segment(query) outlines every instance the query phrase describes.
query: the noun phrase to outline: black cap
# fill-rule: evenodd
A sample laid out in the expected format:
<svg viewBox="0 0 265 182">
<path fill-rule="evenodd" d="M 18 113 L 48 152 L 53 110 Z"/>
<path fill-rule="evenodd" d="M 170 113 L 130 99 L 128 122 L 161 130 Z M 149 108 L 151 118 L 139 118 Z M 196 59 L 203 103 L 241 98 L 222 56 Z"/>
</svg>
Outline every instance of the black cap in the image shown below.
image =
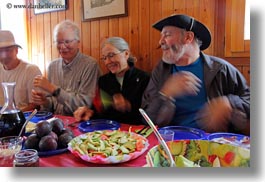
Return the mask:
<svg viewBox="0 0 265 182">
<path fill-rule="evenodd" d="M 160 31 L 162 31 L 163 27 L 166 26 L 173 26 L 184 29 L 188 31 L 190 31 L 194 32 L 195 36 L 202 41 L 202 46 L 201 44 L 200 50 L 204 50 L 208 48 L 211 42 L 211 34 L 207 27 L 200 22 L 196 20 L 192 17 L 185 15 L 173 15 L 160 20 L 154 24 L 153 25 L 154 28 Z"/>
</svg>

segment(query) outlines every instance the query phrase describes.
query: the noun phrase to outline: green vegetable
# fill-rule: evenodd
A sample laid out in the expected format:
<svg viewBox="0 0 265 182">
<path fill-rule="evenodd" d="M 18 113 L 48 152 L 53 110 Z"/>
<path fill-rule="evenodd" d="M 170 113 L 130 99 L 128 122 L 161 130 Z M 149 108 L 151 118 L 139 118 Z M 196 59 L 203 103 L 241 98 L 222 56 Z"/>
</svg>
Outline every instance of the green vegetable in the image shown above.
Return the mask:
<svg viewBox="0 0 265 182">
<path fill-rule="evenodd" d="M 124 144 L 123 146 L 131 151 L 135 150 L 135 144 L 134 144 L 130 141 L 129 141 L 125 143 Z"/>
<path fill-rule="evenodd" d="M 92 150 L 97 151 L 99 149 L 90 143 L 87 143 L 87 148 Z"/>
<path fill-rule="evenodd" d="M 146 140 L 142 136 L 142 138 L 133 134 L 129 132 L 123 132 L 116 130 L 112 131 L 104 130 L 103 131 L 99 131 L 91 132 L 85 134 L 80 137 L 74 139 L 70 144 L 71 146 L 72 144 L 73 149 L 78 151 L 80 154 L 85 155 L 93 156 L 97 155 L 106 156 L 114 156 L 118 157 L 123 155 L 124 154 L 128 154 L 137 151 L 136 144 L 139 139 L 145 145 Z"/>
<path fill-rule="evenodd" d="M 249 167 L 250 165 L 250 160 L 248 159 L 243 159 L 240 163 L 239 167 Z"/>
<path fill-rule="evenodd" d="M 126 154 L 130 153 L 128 149 L 127 150 L 124 146 L 120 146 L 120 148 L 122 152 L 122 153 Z"/>
<path fill-rule="evenodd" d="M 196 161 L 200 159 L 201 159 L 202 156 L 200 147 L 199 146 L 196 140 L 191 140 L 189 144 L 188 143 L 187 148 L 185 156 L 186 158 L 192 161 Z"/>
<path fill-rule="evenodd" d="M 194 161 L 195 163 L 202 167 L 212 167 L 212 164 L 209 162 L 208 161 L 205 156 L 201 156 L 201 158 L 196 161 Z"/>
<path fill-rule="evenodd" d="M 196 164 L 192 161 L 188 160 L 188 159 L 181 155 L 177 156 L 175 158 L 176 167 L 200 167 L 200 166 Z"/>
<path fill-rule="evenodd" d="M 157 150 L 154 156 L 154 161 L 153 159 L 154 163 L 154 166 L 157 167 L 161 167 L 161 165 L 160 161 L 161 163 L 160 158 L 160 152 L 158 151 Z"/>
</svg>

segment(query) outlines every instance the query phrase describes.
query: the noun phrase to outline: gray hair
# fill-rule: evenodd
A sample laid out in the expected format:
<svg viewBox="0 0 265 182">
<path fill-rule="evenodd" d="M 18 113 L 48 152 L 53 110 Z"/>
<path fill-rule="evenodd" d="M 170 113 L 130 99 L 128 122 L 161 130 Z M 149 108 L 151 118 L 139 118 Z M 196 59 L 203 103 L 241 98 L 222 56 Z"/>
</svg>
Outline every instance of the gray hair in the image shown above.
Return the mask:
<svg viewBox="0 0 265 182">
<path fill-rule="evenodd" d="M 202 41 L 196 36 L 194 32 L 192 33 L 194 33 L 194 37 L 195 41 L 199 48 L 200 47 L 202 46 Z M 180 27 L 181 33 L 184 37 L 184 33 L 188 31 L 185 29 L 181 29 Z"/>
<path fill-rule="evenodd" d="M 120 37 L 109 37 L 111 38 L 107 38 L 103 43 L 101 47 L 102 48 L 107 44 L 109 44 L 113 46 L 119 50 L 120 51 L 130 50 L 128 43 L 122 38 Z"/>
<path fill-rule="evenodd" d="M 202 46 L 202 42 L 199 38 L 195 36 L 195 41 L 198 45 L 200 48 Z"/>
<path fill-rule="evenodd" d="M 119 50 L 119 51 L 123 51 L 127 50 L 130 51 L 129 45 L 128 44 L 123 38 L 119 37 L 109 37 L 111 38 L 107 38 L 103 43 L 102 42 L 101 49 L 107 44 L 109 44 L 113 46 Z M 127 61 L 129 65 L 129 66 L 133 66 L 134 64 L 135 61 L 136 63 L 136 58 L 131 55 L 131 52 Z"/>
<path fill-rule="evenodd" d="M 66 29 L 70 29 L 74 32 L 75 36 L 76 41 L 77 40 L 80 40 L 80 30 L 78 26 L 78 25 L 73 22 L 69 20 L 65 20 L 61 22 L 55 26 L 53 33 L 53 38 L 55 42 L 57 38 L 59 32 L 62 32 L 66 30 Z"/>
</svg>

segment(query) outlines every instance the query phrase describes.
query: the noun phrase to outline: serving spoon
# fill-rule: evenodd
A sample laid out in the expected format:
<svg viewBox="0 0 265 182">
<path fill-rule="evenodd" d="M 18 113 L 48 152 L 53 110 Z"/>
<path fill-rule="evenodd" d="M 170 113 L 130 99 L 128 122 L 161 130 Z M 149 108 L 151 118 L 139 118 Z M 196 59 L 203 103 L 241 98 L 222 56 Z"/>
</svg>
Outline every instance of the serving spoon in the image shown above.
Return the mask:
<svg viewBox="0 0 265 182">
<path fill-rule="evenodd" d="M 139 110 L 141 114 L 147 122 L 154 132 L 160 143 L 163 147 L 168 157 L 169 157 L 170 167 L 176 167 L 176 166 L 175 162 L 167 145 L 165 141 L 160 134 L 156 128 L 152 121 L 143 109 L 139 108 Z"/>
<path fill-rule="evenodd" d="M 34 110 L 29 116 L 23 125 L 18 136 L 19 137 L 20 137 L 24 129 L 27 124 L 32 118 L 33 117 L 34 117 L 37 112 L 37 109 L 34 109 Z"/>
</svg>

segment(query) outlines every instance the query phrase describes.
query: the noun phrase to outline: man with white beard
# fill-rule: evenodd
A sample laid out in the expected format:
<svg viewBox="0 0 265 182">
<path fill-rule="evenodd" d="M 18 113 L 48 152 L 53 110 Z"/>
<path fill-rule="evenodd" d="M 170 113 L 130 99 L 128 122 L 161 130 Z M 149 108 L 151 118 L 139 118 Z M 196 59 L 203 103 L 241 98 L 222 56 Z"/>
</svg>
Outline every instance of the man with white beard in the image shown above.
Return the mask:
<svg viewBox="0 0 265 182">
<path fill-rule="evenodd" d="M 202 51 L 208 48 L 211 42 L 211 34 L 207 27 L 192 17 L 185 15 L 173 15 L 160 20 L 152 26 L 161 32 L 161 36 L 159 43 L 163 52 L 162 60 L 158 64 L 153 71 L 148 85 L 143 96 L 142 107 L 150 117 L 159 127 L 171 125 L 176 126 L 184 126 L 202 129 L 208 132 L 229 132 L 249 134 L 250 102 L 250 90 L 243 75 L 232 65 L 223 59 L 204 54 Z"/>
</svg>

